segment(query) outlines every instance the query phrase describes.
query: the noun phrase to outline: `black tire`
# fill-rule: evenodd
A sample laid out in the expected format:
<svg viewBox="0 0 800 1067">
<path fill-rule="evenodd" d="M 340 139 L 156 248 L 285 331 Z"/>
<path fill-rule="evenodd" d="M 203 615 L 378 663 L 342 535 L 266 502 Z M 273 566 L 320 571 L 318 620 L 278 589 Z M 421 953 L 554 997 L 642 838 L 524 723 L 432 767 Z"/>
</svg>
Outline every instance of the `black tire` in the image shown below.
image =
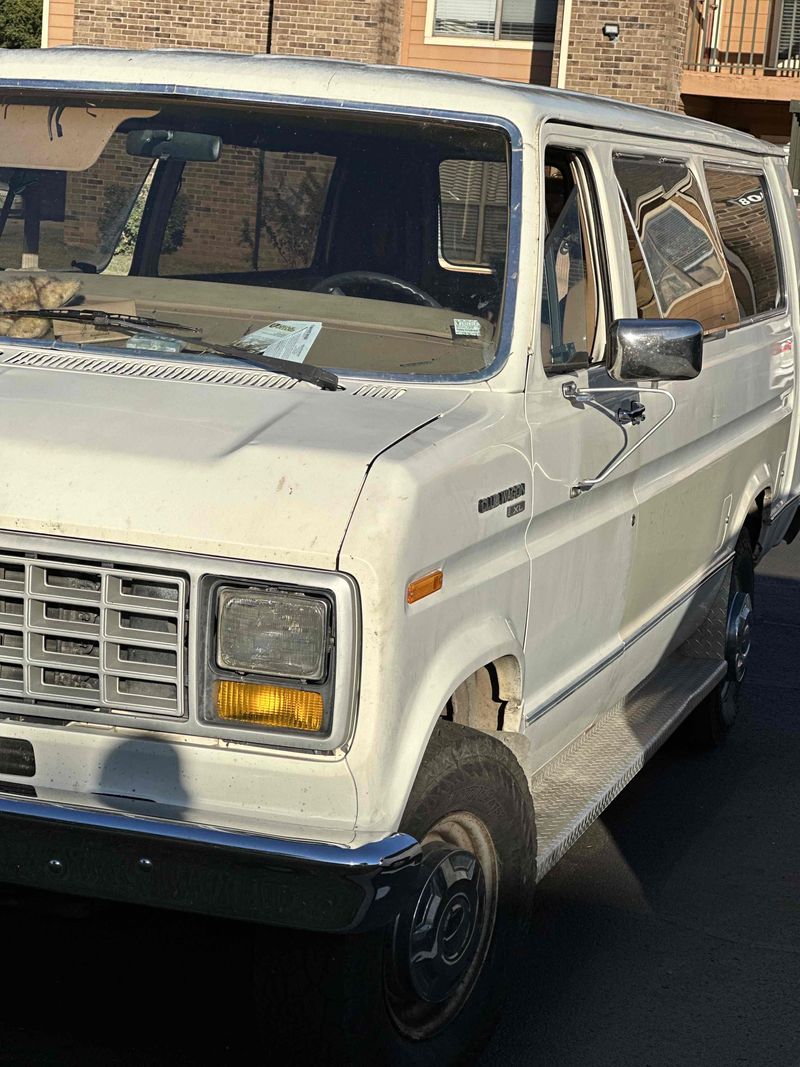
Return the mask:
<svg viewBox="0 0 800 1067">
<path fill-rule="evenodd" d="M 746 653 L 744 669 L 736 669 L 729 656 L 729 673 L 690 715 L 686 721 L 683 732 L 684 739 L 693 747 L 703 749 L 712 749 L 721 745 L 726 739 L 735 722 L 739 712 L 741 690 L 746 668 Z M 749 596 L 751 608 L 755 600 L 755 572 L 752 542 L 748 530 L 743 528 L 738 538 L 733 564 L 728 601 L 728 615 L 734 610 L 737 594 Z M 748 643 L 752 640 L 752 618 L 751 614 Z"/>
<path fill-rule="evenodd" d="M 424 842 L 434 827 L 449 827 L 452 819 L 477 820 L 488 833 L 495 858 L 496 911 L 484 950 L 474 953 L 475 975 L 466 974 L 455 996 L 434 1005 L 417 996 L 405 973 L 409 955 L 402 950 L 412 915 L 402 916 L 386 930 L 347 936 L 280 933 L 277 953 L 272 930 L 265 935 L 261 977 L 256 986 L 266 1010 L 264 1020 L 266 1048 L 275 1049 L 278 1030 L 281 1048 L 291 1050 L 294 1063 L 403 1065 L 445 1067 L 470 1062 L 491 1032 L 509 986 L 509 970 L 527 930 L 535 879 L 536 838 L 532 804 L 525 778 L 515 757 L 497 738 L 444 721 L 436 726 L 408 802 L 401 829 Z M 438 855 L 435 839 L 426 844 L 428 857 Z M 485 855 L 481 866 L 492 865 Z M 488 900 L 490 876 L 486 876 Z"/>
</svg>

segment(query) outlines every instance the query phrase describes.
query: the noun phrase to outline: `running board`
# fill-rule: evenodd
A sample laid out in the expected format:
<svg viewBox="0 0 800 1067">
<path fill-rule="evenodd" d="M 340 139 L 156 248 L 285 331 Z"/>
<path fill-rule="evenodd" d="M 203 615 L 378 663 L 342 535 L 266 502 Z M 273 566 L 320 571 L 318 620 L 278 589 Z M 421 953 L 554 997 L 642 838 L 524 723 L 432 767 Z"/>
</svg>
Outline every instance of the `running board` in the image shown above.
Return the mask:
<svg viewBox="0 0 800 1067">
<path fill-rule="evenodd" d="M 533 778 L 531 785 L 535 808 L 538 842 L 537 881 L 546 874 L 600 815 L 683 720 L 724 677 L 727 669 L 725 661 L 673 656 L 635 693 L 608 713 Z"/>
</svg>

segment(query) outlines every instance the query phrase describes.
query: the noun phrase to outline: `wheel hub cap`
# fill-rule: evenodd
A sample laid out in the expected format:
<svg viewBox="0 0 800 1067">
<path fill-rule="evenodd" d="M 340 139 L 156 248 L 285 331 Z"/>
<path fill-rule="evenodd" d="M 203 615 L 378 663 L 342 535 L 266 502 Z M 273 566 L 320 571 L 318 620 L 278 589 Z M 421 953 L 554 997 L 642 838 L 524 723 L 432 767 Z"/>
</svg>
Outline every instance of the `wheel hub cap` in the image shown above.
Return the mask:
<svg viewBox="0 0 800 1067">
<path fill-rule="evenodd" d="M 476 856 L 466 851 L 437 845 L 428 850 L 423 861 L 424 881 L 413 914 L 398 926 L 396 944 L 409 982 L 417 996 L 428 1003 L 442 1002 L 452 994 L 468 970 L 479 943 L 486 894 L 483 870 Z"/>
<path fill-rule="evenodd" d="M 751 597 L 748 593 L 738 592 L 734 596 L 729 609 L 726 638 L 726 658 L 729 664 L 728 681 L 741 682 L 744 678 L 752 641 L 752 622 L 753 610 Z"/>
</svg>

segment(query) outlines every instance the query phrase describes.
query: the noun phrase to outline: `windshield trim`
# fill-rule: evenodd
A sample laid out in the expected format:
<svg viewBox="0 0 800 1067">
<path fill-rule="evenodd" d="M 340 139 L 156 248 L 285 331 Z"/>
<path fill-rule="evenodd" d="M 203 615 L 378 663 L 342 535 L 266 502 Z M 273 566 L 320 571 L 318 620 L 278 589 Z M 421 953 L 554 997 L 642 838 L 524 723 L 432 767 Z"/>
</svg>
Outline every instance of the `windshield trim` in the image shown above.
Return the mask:
<svg viewBox="0 0 800 1067">
<path fill-rule="evenodd" d="M 509 358 L 517 300 L 521 242 L 521 226 L 523 137 L 518 126 L 506 117 L 435 108 L 421 108 L 357 101 L 336 102 L 323 98 L 216 88 L 207 88 L 165 83 L 82 82 L 42 79 L 30 80 L 0 78 L 0 89 L 37 92 L 100 93 L 109 96 L 163 97 L 171 101 L 207 99 L 223 102 L 311 108 L 327 111 L 380 114 L 445 122 L 458 122 L 503 130 L 509 138 L 509 203 L 505 281 L 498 338 L 492 362 L 482 370 L 446 375 L 420 374 L 400 375 L 389 372 L 366 372 L 343 368 L 326 368 L 344 379 L 419 384 L 460 384 L 484 382 L 494 377 L 503 369 Z M 26 339 L 26 346 L 39 347 L 36 341 Z"/>
</svg>

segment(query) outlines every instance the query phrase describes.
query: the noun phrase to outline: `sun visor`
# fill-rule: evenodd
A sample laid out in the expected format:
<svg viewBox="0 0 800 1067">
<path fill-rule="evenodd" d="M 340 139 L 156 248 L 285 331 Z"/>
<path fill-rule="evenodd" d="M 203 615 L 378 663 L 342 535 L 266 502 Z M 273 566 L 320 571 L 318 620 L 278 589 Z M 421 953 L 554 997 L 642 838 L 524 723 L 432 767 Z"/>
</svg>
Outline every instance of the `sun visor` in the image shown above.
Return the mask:
<svg viewBox="0 0 800 1067">
<path fill-rule="evenodd" d="M 159 112 L 153 110 L 32 105 L 0 103 L 0 167 L 23 168 L 27 170 L 85 171 L 96 162 L 113 132 L 127 119 L 152 117 Z"/>
</svg>

